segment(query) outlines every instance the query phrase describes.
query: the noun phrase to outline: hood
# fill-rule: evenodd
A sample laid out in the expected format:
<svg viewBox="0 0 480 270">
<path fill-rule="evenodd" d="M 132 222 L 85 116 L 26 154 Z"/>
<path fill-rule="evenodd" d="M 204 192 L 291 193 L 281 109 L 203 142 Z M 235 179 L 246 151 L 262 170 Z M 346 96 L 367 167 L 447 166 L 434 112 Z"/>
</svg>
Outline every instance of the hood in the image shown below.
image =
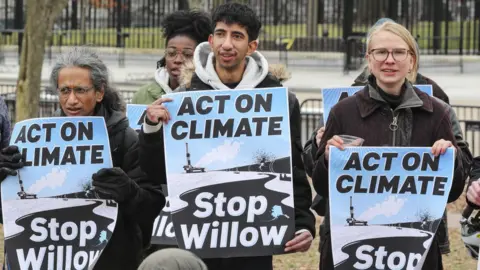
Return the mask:
<svg viewBox="0 0 480 270">
<path fill-rule="evenodd" d="M 197 75 L 200 80 L 216 89 L 229 89 L 220 80 L 216 72 L 213 64 L 214 60 L 213 52 L 211 52 L 211 48 L 207 41 L 197 46 L 194 56 L 194 61 L 184 63 L 181 74 L 180 83 L 182 86 L 189 87 L 194 73 Z M 291 78 L 291 75 L 283 64 L 275 64 L 269 65 L 265 57 L 257 51 L 247 58 L 248 62 L 242 80 L 236 88 L 237 89 L 249 89 L 254 88 L 264 80 L 269 73 L 277 78 L 282 83 Z"/>
<path fill-rule="evenodd" d="M 220 80 L 215 70 L 214 63 L 214 55 L 208 42 L 203 42 L 197 46 L 194 55 L 195 73 L 202 82 L 211 86 L 215 89 L 229 89 Z M 251 55 L 246 57 L 247 65 L 242 79 L 235 89 L 244 89 L 255 88 L 258 84 L 264 80 L 268 73 L 269 64 L 263 55 L 262 55 L 257 51 Z"/>
<path fill-rule="evenodd" d="M 167 68 L 162 67 L 158 69 L 155 72 L 154 76 L 155 80 L 167 94 L 172 92 L 172 90 L 168 84 L 169 82 L 169 75 L 166 69 Z M 158 97 L 160 93 L 153 93 L 151 92 L 153 88 L 149 88 L 149 90 L 148 90 L 151 95 L 155 97 Z"/>
</svg>

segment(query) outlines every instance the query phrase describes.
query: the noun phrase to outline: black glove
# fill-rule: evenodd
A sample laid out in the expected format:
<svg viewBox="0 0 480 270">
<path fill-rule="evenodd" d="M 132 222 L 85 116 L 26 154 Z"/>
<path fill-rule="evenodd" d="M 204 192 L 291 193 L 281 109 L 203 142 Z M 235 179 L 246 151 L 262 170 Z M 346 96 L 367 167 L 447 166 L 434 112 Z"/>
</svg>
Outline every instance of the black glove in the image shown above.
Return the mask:
<svg viewBox="0 0 480 270">
<path fill-rule="evenodd" d="M 130 179 L 130 178 L 121 168 L 115 167 L 114 168 L 102 169 L 92 175 L 92 184 L 96 191 L 106 194 L 112 199 L 118 202 L 122 202 L 127 201 L 135 196 L 139 188 L 136 182 Z"/>
<path fill-rule="evenodd" d="M 0 182 L 4 180 L 9 175 L 15 176 L 17 175 L 17 171 L 15 170 L 22 168 L 24 165 L 22 161 L 22 156 L 17 146 L 13 145 L 5 148 L 0 151 Z"/>
</svg>

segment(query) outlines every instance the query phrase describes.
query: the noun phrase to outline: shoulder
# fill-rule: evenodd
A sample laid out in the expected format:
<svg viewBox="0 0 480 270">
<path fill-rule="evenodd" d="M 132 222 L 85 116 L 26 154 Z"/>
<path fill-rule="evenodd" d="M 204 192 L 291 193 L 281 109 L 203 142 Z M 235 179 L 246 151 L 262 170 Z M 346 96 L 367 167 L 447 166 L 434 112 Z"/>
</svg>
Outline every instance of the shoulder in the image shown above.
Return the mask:
<svg viewBox="0 0 480 270">
<path fill-rule="evenodd" d="M 438 98 L 448 104 L 449 104 L 449 98 L 447 94 L 445 92 L 435 81 L 430 78 L 425 76 L 422 74 L 418 73 L 416 82 L 417 84 L 421 84 L 432 85 L 433 96 L 434 96 Z"/>
</svg>

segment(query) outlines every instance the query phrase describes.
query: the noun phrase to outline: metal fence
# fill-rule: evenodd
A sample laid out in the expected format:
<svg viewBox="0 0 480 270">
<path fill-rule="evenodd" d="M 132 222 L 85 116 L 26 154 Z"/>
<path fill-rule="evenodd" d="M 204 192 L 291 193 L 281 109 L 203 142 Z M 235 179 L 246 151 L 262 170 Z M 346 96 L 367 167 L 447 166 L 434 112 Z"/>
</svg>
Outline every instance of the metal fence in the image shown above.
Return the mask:
<svg viewBox="0 0 480 270">
<path fill-rule="evenodd" d="M 240 2 L 248 4 L 257 12 L 263 25 L 260 37 L 260 50 L 278 50 L 283 48 L 292 51 L 345 52 L 345 42 L 349 37 L 364 36 L 373 23 L 381 17 L 389 17 L 405 25 L 413 35 L 421 40 L 420 45 L 428 54 L 480 54 L 480 0 L 238 0 L 234 1 L 230 0 L 70 0 L 60 17 L 55 21 L 53 38 L 49 43 L 54 46 L 71 45 L 84 45 L 135 48 L 162 48 L 164 44 L 159 27 L 164 16 L 179 9 L 195 8 L 210 12 L 215 6 L 227 2 Z M 25 18 L 25 0 L 0 0 L 0 28 L 7 44 L 13 45 L 18 44 L 20 33 L 13 31 L 23 29 Z M 451 41 L 458 38 L 457 42 Z"/>
<path fill-rule="evenodd" d="M 453 105 L 452 107 L 456 114 L 459 121 L 466 140 L 470 144 L 470 149 L 475 156 L 480 156 L 480 106 L 467 106 Z M 307 99 L 301 103 L 301 134 L 302 144 L 305 144 L 307 140 L 311 138 L 313 133 L 323 124 L 323 106 L 322 99 Z"/>
<path fill-rule="evenodd" d="M 39 107 L 38 117 L 49 117 L 53 115 L 60 107 L 58 100 L 58 97 L 55 91 L 43 85 L 40 92 Z M 16 85 L 7 85 L 3 84 L 5 85 L 0 85 L 0 96 L 4 99 L 8 109 L 9 114 L 9 118 L 13 126 L 15 122 L 16 110 L 15 106 L 16 104 L 16 95 L 15 93 Z M 131 103 L 132 98 L 136 91 L 120 90 L 119 92 L 126 103 Z"/>
</svg>

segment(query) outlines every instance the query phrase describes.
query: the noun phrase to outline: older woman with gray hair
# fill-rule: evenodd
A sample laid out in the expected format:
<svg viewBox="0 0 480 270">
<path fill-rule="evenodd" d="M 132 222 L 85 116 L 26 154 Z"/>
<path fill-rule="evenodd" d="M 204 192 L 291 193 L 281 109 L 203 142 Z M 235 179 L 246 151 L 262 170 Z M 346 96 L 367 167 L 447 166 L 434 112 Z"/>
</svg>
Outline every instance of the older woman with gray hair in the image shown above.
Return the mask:
<svg viewBox="0 0 480 270">
<path fill-rule="evenodd" d="M 92 176 L 92 184 L 98 192 L 105 193 L 111 198 L 118 202 L 119 208 L 115 229 L 109 243 L 103 251 L 94 269 L 137 269 L 142 259 L 143 250 L 149 246 L 154 220 L 165 204 L 165 198 L 161 191 L 160 185 L 150 179 L 141 171 L 138 161 L 138 140 L 137 133 L 131 128 L 125 114 L 125 104 L 117 91 L 110 86 L 108 69 L 95 53 L 85 48 L 76 48 L 71 51 L 59 57 L 52 70 L 50 80 L 53 86 L 57 90 L 61 109 L 57 112 L 57 116 L 99 116 L 104 117 L 108 132 L 110 142 L 111 154 L 114 167 L 101 169 Z"/>
</svg>

